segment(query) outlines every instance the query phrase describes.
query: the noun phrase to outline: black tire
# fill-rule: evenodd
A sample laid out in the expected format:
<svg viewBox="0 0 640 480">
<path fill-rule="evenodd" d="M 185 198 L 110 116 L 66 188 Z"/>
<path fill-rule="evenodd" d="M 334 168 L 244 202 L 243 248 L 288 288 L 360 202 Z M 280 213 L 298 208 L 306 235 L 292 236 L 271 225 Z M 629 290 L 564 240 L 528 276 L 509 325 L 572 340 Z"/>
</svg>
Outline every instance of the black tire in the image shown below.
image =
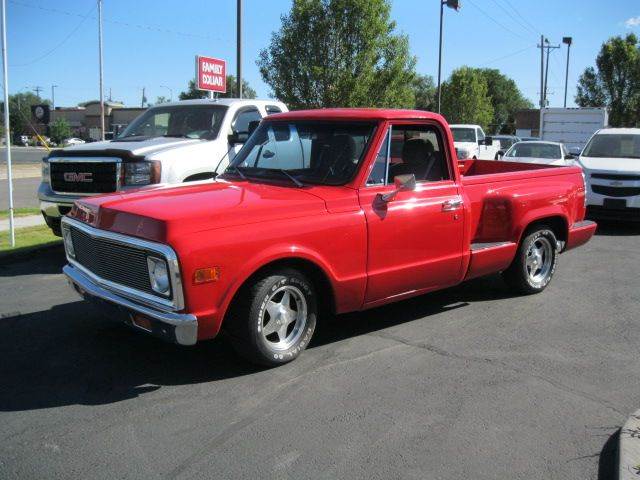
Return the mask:
<svg viewBox="0 0 640 480">
<path fill-rule="evenodd" d="M 293 360 L 299 356 L 309 343 L 315 330 L 318 309 L 316 291 L 311 281 L 299 271 L 291 268 L 284 268 L 268 272 L 254 279 L 240 291 L 239 295 L 231 309 L 230 316 L 225 322 L 225 330 L 234 348 L 239 354 L 252 363 L 268 366 L 277 366 Z M 283 310 L 277 310 L 277 314 L 272 317 L 269 311 L 274 309 L 273 305 L 281 305 Z M 285 293 L 289 295 L 289 310 L 286 309 Z M 275 326 L 279 326 L 279 331 L 267 332 Z M 293 314 L 297 318 L 287 325 Z M 284 330 L 284 339 L 279 338 Z"/>
<path fill-rule="evenodd" d="M 558 254 L 557 249 L 557 240 L 554 232 L 545 226 L 540 226 L 526 233 L 519 246 L 512 264 L 502 274 L 504 280 L 511 289 L 520 294 L 534 294 L 543 291 L 552 279 L 557 265 Z M 538 261 L 538 254 L 531 255 L 533 251 L 538 252 L 542 250 L 543 254 Z"/>
</svg>

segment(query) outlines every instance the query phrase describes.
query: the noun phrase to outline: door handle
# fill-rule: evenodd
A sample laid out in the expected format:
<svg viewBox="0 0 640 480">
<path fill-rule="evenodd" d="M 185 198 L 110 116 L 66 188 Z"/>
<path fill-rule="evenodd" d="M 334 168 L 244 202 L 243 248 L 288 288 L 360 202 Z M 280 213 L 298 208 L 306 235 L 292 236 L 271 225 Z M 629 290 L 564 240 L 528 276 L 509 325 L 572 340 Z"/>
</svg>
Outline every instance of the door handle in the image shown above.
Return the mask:
<svg viewBox="0 0 640 480">
<path fill-rule="evenodd" d="M 460 199 L 451 199 L 453 200 L 448 200 L 443 202 L 442 207 L 442 211 L 453 211 L 458 209 L 462 207 L 463 203 L 464 202 Z"/>
</svg>

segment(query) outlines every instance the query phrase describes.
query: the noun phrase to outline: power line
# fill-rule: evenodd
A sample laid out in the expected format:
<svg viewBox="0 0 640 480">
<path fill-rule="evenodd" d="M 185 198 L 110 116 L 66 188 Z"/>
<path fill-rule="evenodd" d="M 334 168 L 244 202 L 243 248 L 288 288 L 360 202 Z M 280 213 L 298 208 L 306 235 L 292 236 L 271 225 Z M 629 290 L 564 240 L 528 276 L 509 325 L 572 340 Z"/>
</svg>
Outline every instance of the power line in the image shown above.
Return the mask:
<svg viewBox="0 0 640 480">
<path fill-rule="evenodd" d="M 50 55 L 51 54 L 67 42 L 80 28 L 89 17 L 89 16 L 95 9 L 95 4 L 77 25 L 62 41 L 52 48 L 40 56 L 29 62 L 24 63 L 20 64 L 14 64 L 10 66 L 14 67 L 21 67 L 28 66 L 37 62 Z"/>
<path fill-rule="evenodd" d="M 536 45 L 531 45 L 524 48 L 497 58 L 490 60 L 479 65 L 480 67 L 485 66 L 492 63 L 512 57 L 526 51 L 536 47 Z"/>
<path fill-rule="evenodd" d="M 496 0 L 492 0 L 493 2 L 513 20 L 525 29 L 537 36 L 538 32 L 534 30 L 515 16 L 501 4 Z"/>
<path fill-rule="evenodd" d="M 529 42 L 531 40 L 515 32 L 504 25 L 490 15 L 471 0 L 468 0 L 470 4 L 474 6 L 475 8 L 492 21 L 497 25 L 511 34 Z"/>
<path fill-rule="evenodd" d="M 536 27 L 531 23 L 530 24 L 529 20 L 518 11 L 509 0 L 503 0 L 516 14 L 534 30 L 531 30 L 537 34 L 541 31 L 541 30 Z"/>
<path fill-rule="evenodd" d="M 176 35 L 193 38 L 220 40 L 220 36 L 205 35 L 168 29 L 156 25 L 142 24 L 134 24 L 118 20 L 108 19 L 104 18 L 103 22 L 150 31 Z M 24 7 L 68 16 L 82 17 L 82 15 L 69 11 L 39 6 L 16 0 L 9 0 L 10 3 Z M 96 16 L 87 18 L 97 19 Z"/>
</svg>

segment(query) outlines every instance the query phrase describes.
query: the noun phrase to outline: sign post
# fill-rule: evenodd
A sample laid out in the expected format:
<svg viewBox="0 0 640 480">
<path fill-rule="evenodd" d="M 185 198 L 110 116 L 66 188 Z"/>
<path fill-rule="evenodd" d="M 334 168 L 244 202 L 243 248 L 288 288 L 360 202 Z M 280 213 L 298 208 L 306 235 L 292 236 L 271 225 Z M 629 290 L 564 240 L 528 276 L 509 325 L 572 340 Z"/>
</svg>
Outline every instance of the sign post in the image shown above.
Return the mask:
<svg viewBox="0 0 640 480">
<path fill-rule="evenodd" d="M 215 93 L 226 93 L 226 64 L 225 60 L 197 55 L 196 58 L 196 88 L 199 90 L 208 91 L 212 95 Z"/>
<path fill-rule="evenodd" d="M 10 132 L 9 94 L 8 77 L 7 43 L 6 36 L 6 0 L 2 0 L 1 10 L 2 18 L 2 48 L 3 70 L 4 96 L 4 123 L 6 148 L 7 168 L 8 189 L 9 199 L 9 217 L 10 243 L 11 247 L 15 247 L 14 209 L 13 200 L 12 167 Z"/>
</svg>

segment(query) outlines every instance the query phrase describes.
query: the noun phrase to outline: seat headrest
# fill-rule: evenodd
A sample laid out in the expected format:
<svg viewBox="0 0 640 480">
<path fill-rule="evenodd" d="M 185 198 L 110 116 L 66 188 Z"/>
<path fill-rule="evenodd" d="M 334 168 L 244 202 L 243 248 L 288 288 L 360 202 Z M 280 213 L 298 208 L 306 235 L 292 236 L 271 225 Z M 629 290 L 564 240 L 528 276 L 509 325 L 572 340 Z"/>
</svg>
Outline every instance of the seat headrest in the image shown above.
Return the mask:
<svg viewBox="0 0 640 480">
<path fill-rule="evenodd" d="M 330 148 L 329 148 L 331 159 L 334 160 L 340 159 L 341 160 L 353 161 L 355 156 L 356 148 L 355 142 L 352 136 L 347 134 L 337 134 L 332 136 L 330 142 Z"/>
<path fill-rule="evenodd" d="M 410 165 L 424 163 L 429 155 L 434 152 L 434 147 L 430 141 L 417 138 L 416 138 L 405 141 L 402 149 L 402 157 L 403 163 Z"/>
</svg>

